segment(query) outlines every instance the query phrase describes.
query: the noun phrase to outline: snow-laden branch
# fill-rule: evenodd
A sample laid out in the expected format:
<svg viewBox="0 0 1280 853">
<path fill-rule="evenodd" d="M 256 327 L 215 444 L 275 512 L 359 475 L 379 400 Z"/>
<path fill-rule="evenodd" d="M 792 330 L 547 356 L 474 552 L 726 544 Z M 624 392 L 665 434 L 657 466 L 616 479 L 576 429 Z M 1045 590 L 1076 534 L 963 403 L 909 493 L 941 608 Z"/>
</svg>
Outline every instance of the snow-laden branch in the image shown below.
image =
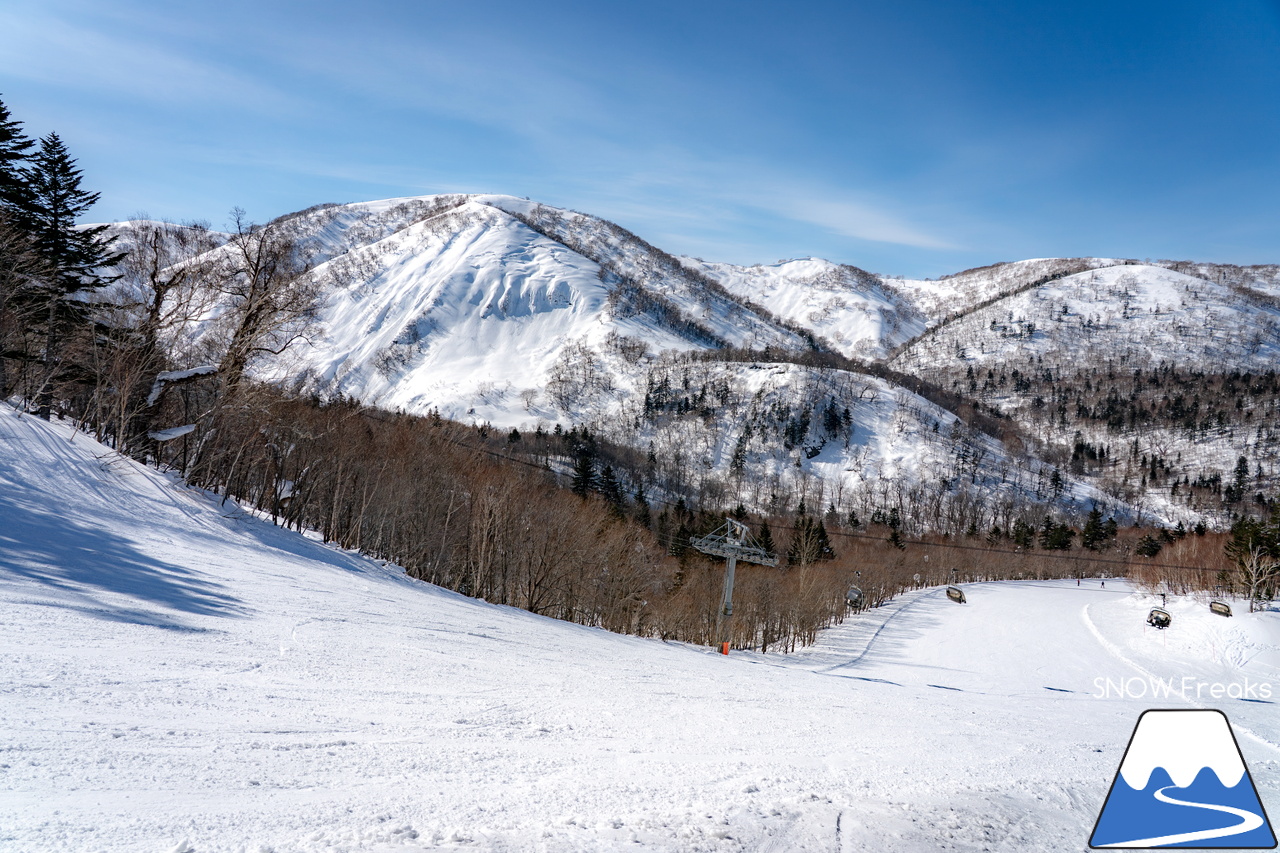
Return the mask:
<svg viewBox="0 0 1280 853">
<path fill-rule="evenodd" d="M 195 423 L 158 431 L 149 432 L 148 437 L 153 440 L 159 442 L 163 442 L 175 439 L 187 435 L 196 429 Z"/>
<path fill-rule="evenodd" d="M 198 367 L 182 370 L 161 372 L 157 376 L 147 399 L 147 406 L 154 406 L 167 384 L 189 381 L 197 377 L 215 374 L 219 368 L 215 365 L 203 365 Z"/>
</svg>

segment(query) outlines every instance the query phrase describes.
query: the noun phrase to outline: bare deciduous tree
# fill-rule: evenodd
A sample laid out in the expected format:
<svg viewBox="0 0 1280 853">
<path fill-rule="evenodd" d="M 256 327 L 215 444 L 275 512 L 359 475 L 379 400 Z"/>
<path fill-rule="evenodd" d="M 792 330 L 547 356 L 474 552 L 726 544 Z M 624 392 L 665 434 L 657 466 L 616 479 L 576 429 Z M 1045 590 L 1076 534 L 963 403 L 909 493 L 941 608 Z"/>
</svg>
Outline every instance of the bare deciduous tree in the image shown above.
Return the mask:
<svg viewBox="0 0 1280 853">
<path fill-rule="evenodd" d="M 312 331 L 318 316 L 319 287 L 294 240 L 277 226 L 257 226 L 245 220 L 243 211 L 238 209 L 233 212 L 235 229 L 227 243 L 220 251 L 215 272 L 221 305 L 217 321 L 218 336 L 223 345 L 218 373 L 224 398 L 233 398 L 253 360 L 264 355 L 278 355 Z"/>
</svg>

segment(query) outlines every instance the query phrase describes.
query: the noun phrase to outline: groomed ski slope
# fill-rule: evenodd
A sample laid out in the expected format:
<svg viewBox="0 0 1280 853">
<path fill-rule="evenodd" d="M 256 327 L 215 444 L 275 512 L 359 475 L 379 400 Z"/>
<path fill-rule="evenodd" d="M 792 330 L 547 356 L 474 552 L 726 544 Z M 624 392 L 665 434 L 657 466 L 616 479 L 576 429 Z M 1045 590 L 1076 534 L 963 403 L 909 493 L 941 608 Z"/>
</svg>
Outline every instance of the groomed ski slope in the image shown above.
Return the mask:
<svg viewBox="0 0 1280 853">
<path fill-rule="evenodd" d="M 1265 806 L 1280 809 L 1280 612 L 1221 619 L 1191 602 L 1171 602 L 1175 626 L 1163 634 L 1144 628 L 1148 606 L 1119 582 L 979 584 L 966 587 L 969 605 L 953 605 L 936 589 L 917 591 L 825 633 L 817 646 L 790 657 L 741 653 L 725 658 L 699 648 L 618 636 L 464 598 L 402 577 L 398 571 L 282 530 L 117 456 L 61 424 L 46 424 L 3 407 L 0 413 L 0 849 L 7 851 L 739 851 L 1082 851 L 1140 712 L 1149 707 L 1192 707 L 1178 698 L 1099 698 L 1096 679 L 1183 678 L 1272 684 L 1271 701 L 1201 701 L 1230 716 Z"/>
</svg>

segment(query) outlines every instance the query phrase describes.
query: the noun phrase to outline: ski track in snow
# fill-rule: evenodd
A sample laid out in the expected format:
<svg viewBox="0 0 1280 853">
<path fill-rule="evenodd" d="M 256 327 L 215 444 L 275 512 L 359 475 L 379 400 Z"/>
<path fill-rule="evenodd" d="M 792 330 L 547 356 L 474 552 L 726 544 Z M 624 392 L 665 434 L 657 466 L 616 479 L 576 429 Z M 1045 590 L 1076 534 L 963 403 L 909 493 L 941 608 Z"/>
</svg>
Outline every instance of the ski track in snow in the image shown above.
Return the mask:
<svg viewBox="0 0 1280 853">
<path fill-rule="evenodd" d="M 742 653 L 725 658 L 708 649 L 615 635 L 481 602 L 409 580 L 400 571 L 286 531 L 123 458 L 60 425 L 0 409 L 0 729 L 0 851 L 225 851 L 633 850 L 644 851 L 1082 851 L 1136 720 L 1152 700 L 1096 697 L 1095 678 L 1131 678 L 1135 670 L 1098 639 L 1154 675 L 1271 679 L 1280 636 L 1276 612 L 1224 620 L 1175 606 L 1175 627 L 1158 635 L 1141 624 L 1149 603 L 1114 580 L 1104 589 L 1054 581 L 967 585 L 968 605 L 954 605 L 934 589 L 909 592 L 884 608 L 851 618 L 794 655 Z M 1280 795 L 1280 764 L 1274 751 L 1246 739 L 1245 755 L 1264 802 Z M 1273 704 L 1227 700 L 1217 706 L 1262 737 L 1280 740 Z"/>
</svg>

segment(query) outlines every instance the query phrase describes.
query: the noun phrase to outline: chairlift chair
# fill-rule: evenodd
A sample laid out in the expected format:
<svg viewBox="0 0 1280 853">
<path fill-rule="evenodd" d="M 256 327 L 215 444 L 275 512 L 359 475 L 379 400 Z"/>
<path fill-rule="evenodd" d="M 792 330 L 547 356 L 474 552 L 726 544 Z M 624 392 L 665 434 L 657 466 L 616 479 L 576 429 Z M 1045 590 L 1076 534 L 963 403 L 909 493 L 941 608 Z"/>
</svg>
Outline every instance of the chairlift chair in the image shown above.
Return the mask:
<svg viewBox="0 0 1280 853">
<path fill-rule="evenodd" d="M 966 603 L 966 598 L 964 592 L 956 586 L 949 586 L 946 590 L 947 597 L 954 602 L 961 604 Z"/>
<path fill-rule="evenodd" d="M 1209 608 L 1215 614 L 1226 617 L 1232 617 L 1232 611 L 1230 606 L 1226 603 L 1218 600 L 1210 601 Z"/>
<path fill-rule="evenodd" d="M 1146 622 L 1153 627 L 1163 630 L 1171 625 L 1172 619 L 1171 614 L 1167 611 L 1161 608 L 1153 608 L 1150 612 Z"/>
</svg>

